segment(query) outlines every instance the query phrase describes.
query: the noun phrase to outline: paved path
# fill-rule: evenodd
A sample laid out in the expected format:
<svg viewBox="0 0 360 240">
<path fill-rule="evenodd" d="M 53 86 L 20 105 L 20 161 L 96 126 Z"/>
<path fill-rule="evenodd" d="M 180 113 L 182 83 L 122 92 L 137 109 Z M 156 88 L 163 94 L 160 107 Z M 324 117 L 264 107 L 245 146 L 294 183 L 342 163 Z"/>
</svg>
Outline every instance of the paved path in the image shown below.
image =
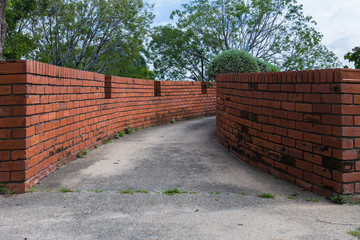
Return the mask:
<svg viewBox="0 0 360 240">
<path fill-rule="evenodd" d="M 61 168 L 36 186 L 36 191 L 22 195 L 0 196 L 0 239 L 37 239 L 227 239 L 354 239 L 347 232 L 360 226 L 360 206 L 336 205 L 314 194 L 303 191 L 297 187 L 277 179 L 250 166 L 237 159 L 225 150 L 217 141 L 215 133 L 215 116 L 141 130 L 90 152 L 85 158 L 79 159 Z M 176 188 L 185 193 L 169 196 L 160 192 Z M 262 193 L 270 193 L 275 195 L 275 199 L 265 199 L 257 196 Z M 124 193 L 142 189 L 150 192 L 129 194 Z M 58 190 L 69 188 L 72 192 L 62 193 Z M 288 196 L 297 196 L 289 200 Z"/>
</svg>

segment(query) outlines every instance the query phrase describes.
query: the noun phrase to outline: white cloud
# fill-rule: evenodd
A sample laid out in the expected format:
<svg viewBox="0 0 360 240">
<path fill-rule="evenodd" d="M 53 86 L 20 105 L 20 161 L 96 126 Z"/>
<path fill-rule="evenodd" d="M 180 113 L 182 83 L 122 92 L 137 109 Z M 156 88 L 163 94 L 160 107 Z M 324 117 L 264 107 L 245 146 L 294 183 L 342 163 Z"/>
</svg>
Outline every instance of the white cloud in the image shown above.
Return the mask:
<svg viewBox="0 0 360 240">
<path fill-rule="evenodd" d="M 156 17 L 154 20 L 154 26 L 161 25 L 165 25 L 169 23 L 173 23 L 174 22 L 170 19 L 170 15 L 174 10 L 181 9 L 181 5 L 190 1 L 188 0 L 148 0 L 146 1 L 150 4 L 154 4 L 154 15 L 155 13 Z"/>
<path fill-rule="evenodd" d="M 353 67 L 354 65 L 344 60 L 344 55 L 353 48 L 360 45 L 360 32 L 357 28 L 357 26 L 360 21 L 360 14 L 358 14 L 360 7 L 360 0 L 354 0 L 299 0 L 299 3 L 303 4 L 304 14 L 312 16 L 317 23 L 316 29 L 324 35 L 323 40 L 324 45 L 326 46 L 336 54 L 343 63 Z"/>
</svg>

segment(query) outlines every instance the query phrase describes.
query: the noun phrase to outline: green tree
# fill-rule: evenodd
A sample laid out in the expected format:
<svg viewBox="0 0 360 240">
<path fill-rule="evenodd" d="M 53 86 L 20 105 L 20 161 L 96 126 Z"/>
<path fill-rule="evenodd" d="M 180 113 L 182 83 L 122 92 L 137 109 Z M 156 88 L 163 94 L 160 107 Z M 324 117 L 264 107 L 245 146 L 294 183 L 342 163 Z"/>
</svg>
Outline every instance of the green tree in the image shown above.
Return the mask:
<svg viewBox="0 0 360 240">
<path fill-rule="evenodd" d="M 8 28 L 8 23 L 7 25 L 5 17 L 6 9 L 6 8 L 8 0 L 0 0 L 0 59 L 4 58 L 3 57 L 3 51 L 5 40 L 6 32 Z"/>
<path fill-rule="evenodd" d="M 9 0 L 6 10 L 6 21 L 8 24 L 8 29 L 6 33 L 6 39 L 4 47 L 4 59 L 13 59 L 28 58 L 31 51 L 36 48 L 32 37 L 29 31 L 28 32 L 29 25 L 34 14 L 36 7 L 39 3 L 38 0 Z"/>
<path fill-rule="evenodd" d="M 190 40 L 185 38 L 181 38 L 185 44 L 180 46 L 156 37 L 156 32 L 150 45 L 158 48 L 173 49 L 172 55 L 164 51 L 156 60 L 165 65 L 169 62 L 176 62 L 179 58 L 178 54 L 186 52 L 187 42 L 194 43 L 193 49 L 200 46 L 202 50 L 197 59 L 202 58 L 206 64 L 215 56 L 226 50 L 235 49 L 248 51 L 255 57 L 278 66 L 282 70 L 302 70 L 302 58 L 305 57 L 305 69 L 330 68 L 339 66 L 339 62 L 334 54 L 321 44 L 322 35 L 314 29 L 315 22 L 311 18 L 303 15 L 302 6 L 297 4 L 296 0 L 193 0 L 187 4 L 183 4 L 183 10 L 177 10 L 172 13 L 171 18 L 176 17 L 177 21 L 176 27 L 172 31 L 191 32 Z M 180 64 L 177 71 L 187 71 L 191 66 L 200 62 L 192 59 L 196 57 L 193 53 L 185 68 Z M 164 73 L 170 75 L 170 69 Z M 177 50 L 177 54 L 173 51 Z"/>
<path fill-rule="evenodd" d="M 188 79 L 198 81 L 206 81 L 205 71 L 206 65 L 209 62 L 208 49 L 195 34 L 191 29 L 185 31 L 167 24 L 166 26 L 160 26 L 155 28 L 152 35 L 152 40 L 149 45 L 150 56 L 153 62 L 156 74 L 159 79 L 174 80 L 186 80 Z"/>
<path fill-rule="evenodd" d="M 135 59 L 139 57 L 139 52 L 149 29 L 154 16 L 151 12 L 152 7 L 141 0 L 40 0 L 32 20 L 26 30 L 29 31 L 36 47 L 36 49 L 30 53 L 30 58 L 39 61 L 72 68 L 100 72 L 105 72 L 108 66 L 115 67 L 114 62 L 117 58 L 119 50 L 126 55 L 127 59 Z"/>
<path fill-rule="evenodd" d="M 356 69 L 360 69 L 360 48 L 358 47 L 356 47 L 352 49 L 352 51 L 347 53 L 344 57 L 344 59 L 351 61 L 349 62 L 354 62 L 355 66 Z"/>
<path fill-rule="evenodd" d="M 120 50 L 118 50 L 112 57 L 113 60 L 103 72 L 108 75 L 113 75 L 132 78 L 143 79 L 155 79 L 155 73 L 149 69 L 147 65 L 147 61 L 146 54 L 141 50 L 137 56 L 130 56 Z"/>
</svg>

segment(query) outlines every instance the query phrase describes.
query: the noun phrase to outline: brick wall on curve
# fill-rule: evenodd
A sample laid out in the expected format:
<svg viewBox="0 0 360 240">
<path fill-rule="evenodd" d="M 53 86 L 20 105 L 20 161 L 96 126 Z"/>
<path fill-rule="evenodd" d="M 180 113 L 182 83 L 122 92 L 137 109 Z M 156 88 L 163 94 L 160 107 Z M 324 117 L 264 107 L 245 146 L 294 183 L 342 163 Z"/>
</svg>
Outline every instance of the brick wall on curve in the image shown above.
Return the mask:
<svg viewBox="0 0 360 240">
<path fill-rule="evenodd" d="M 311 191 L 328 196 L 332 193 L 349 194 L 360 193 L 360 70 L 337 69 L 335 70 L 323 70 L 292 72 L 248 74 L 226 74 L 218 76 L 217 83 L 217 133 L 219 141 L 242 159 L 255 166 L 277 177 Z"/>
<path fill-rule="evenodd" d="M 19 192 L 25 192 L 43 178 L 55 170 L 58 165 L 75 159 L 77 153 L 101 144 L 128 125 L 134 128 L 148 127 L 154 125 L 170 123 L 172 119 L 180 120 L 215 114 L 215 87 L 208 87 L 198 82 L 183 82 L 143 80 L 110 76 L 89 72 L 59 67 L 33 61 L 0 62 L 0 183 Z"/>
</svg>

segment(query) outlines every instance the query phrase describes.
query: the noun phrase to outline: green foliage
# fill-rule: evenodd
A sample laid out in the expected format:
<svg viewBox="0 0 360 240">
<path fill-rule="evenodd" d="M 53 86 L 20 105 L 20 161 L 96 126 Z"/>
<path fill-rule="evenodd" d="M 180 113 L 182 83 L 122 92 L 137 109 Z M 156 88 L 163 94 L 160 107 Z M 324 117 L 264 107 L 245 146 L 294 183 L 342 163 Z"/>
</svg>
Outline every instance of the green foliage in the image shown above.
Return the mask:
<svg viewBox="0 0 360 240">
<path fill-rule="evenodd" d="M 150 192 L 148 191 L 143 189 L 133 190 L 129 189 L 127 190 L 121 191 L 118 193 L 125 194 L 129 194 L 140 193 L 147 194 Z"/>
<path fill-rule="evenodd" d="M 201 81 L 208 81 L 205 67 L 211 60 L 215 56 L 226 50 L 234 49 L 247 51 L 253 56 L 270 63 L 282 70 L 301 70 L 303 66 L 303 56 L 305 61 L 305 69 L 333 68 L 341 65 L 336 56 L 321 43 L 323 36 L 314 29 L 315 22 L 312 18 L 303 15 L 302 5 L 298 5 L 296 0 L 273 0 L 257 1 L 235 0 L 194 0 L 182 5 L 183 10 L 177 10 L 172 13 L 171 18 L 177 18 L 177 26 L 163 26 L 155 28 L 149 47 L 155 70 L 159 77 L 164 79 L 181 80 L 186 78 Z M 278 71 L 275 67 L 270 71 Z"/>
<path fill-rule="evenodd" d="M 256 59 L 258 65 L 260 70 L 260 72 L 279 72 L 280 70 L 280 69 L 273 65 L 267 62 L 263 61 L 259 59 Z"/>
<path fill-rule="evenodd" d="M 38 192 L 40 190 L 36 187 L 33 187 L 27 192 L 30 193 Z"/>
<path fill-rule="evenodd" d="M 94 0 L 9 0 L 9 5 L 7 11 L 7 19 L 10 25 L 5 54 L 6 58 L 17 58 L 24 57 L 56 65 L 78 69 L 126 76 L 146 78 L 154 78 L 153 74 L 144 63 L 144 55 L 141 51 L 143 47 L 143 43 L 149 31 L 152 20 L 154 16 L 151 12 L 152 6 L 140 0 L 127 1 L 123 0 L 108 0 L 104 1 Z"/>
<path fill-rule="evenodd" d="M 127 134 L 131 134 L 133 132 L 133 128 L 132 130 L 131 125 L 127 125 L 125 128 L 125 133 Z"/>
<path fill-rule="evenodd" d="M 218 195 L 223 193 L 221 192 L 212 192 L 209 194 L 215 194 Z"/>
<path fill-rule="evenodd" d="M 8 29 L 6 33 L 6 39 L 4 47 L 4 59 L 19 59 L 23 57 L 28 58 L 31 51 L 33 51 L 36 47 L 35 42 L 35 38 L 30 32 L 26 30 L 29 26 L 35 13 L 36 6 L 39 4 L 39 0 L 9 0 L 7 5 L 5 17 L 6 21 L 8 25 Z"/>
<path fill-rule="evenodd" d="M 360 239 L 360 227 L 359 227 L 357 228 L 355 229 L 357 230 L 349 231 L 348 233 L 352 236 L 357 238 Z"/>
<path fill-rule="evenodd" d="M 321 201 L 317 198 L 307 198 L 309 199 L 305 199 L 305 201 L 314 202 L 314 203 L 318 203 Z"/>
<path fill-rule="evenodd" d="M 62 193 L 66 193 L 71 192 L 73 191 L 69 188 L 63 187 L 64 188 L 60 188 L 58 191 Z"/>
<path fill-rule="evenodd" d="M 275 195 L 268 193 L 263 193 L 259 195 L 259 197 L 264 198 L 271 199 L 275 198 Z"/>
<path fill-rule="evenodd" d="M 134 190 L 132 190 L 128 189 L 130 190 L 126 190 L 119 192 L 122 194 L 134 194 L 135 193 Z"/>
<path fill-rule="evenodd" d="M 334 194 L 331 196 L 330 197 L 331 202 L 338 204 L 342 204 L 346 203 L 346 200 L 344 196 L 338 194 Z"/>
<path fill-rule="evenodd" d="M 138 55 L 128 55 L 125 53 L 123 53 L 121 49 L 118 49 L 116 53 L 112 57 L 112 61 L 104 71 L 105 74 L 139 79 L 155 79 L 156 76 L 154 72 L 150 70 L 146 62 L 146 57 L 140 51 Z"/>
<path fill-rule="evenodd" d="M 78 157 L 76 158 L 82 158 L 86 155 L 88 154 L 89 150 L 85 150 L 87 149 L 83 150 L 83 152 L 82 153 L 78 153 L 76 156 Z"/>
<path fill-rule="evenodd" d="M 115 134 L 115 139 L 118 139 L 126 135 L 125 134 L 123 131 L 119 131 L 119 132 Z"/>
<path fill-rule="evenodd" d="M 169 25 L 163 26 L 155 27 L 151 37 L 153 37 L 149 45 L 150 58 L 152 61 L 154 66 L 157 79 L 179 81 L 189 80 L 202 81 L 206 81 L 205 71 L 206 65 L 209 61 L 209 52 L 208 47 L 203 44 L 194 31 L 190 29 L 182 29 Z"/>
<path fill-rule="evenodd" d="M 101 190 L 95 189 L 97 190 L 88 190 L 88 192 L 100 193 L 107 192 L 105 190 Z"/>
<path fill-rule="evenodd" d="M 14 191 L 13 191 L 4 185 L 0 183 L 0 194 L 4 194 L 9 195 L 14 194 Z"/>
<path fill-rule="evenodd" d="M 188 191 L 181 191 L 176 188 L 172 189 L 171 189 L 163 191 L 162 193 L 168 195 L 173 195 L 177 194 L 188 193 Z"/>
<path fill-rule="evenodd" d="M 175 123 L 176 121 L 177 120 L 173 119 L 172 118 L 171 123 Z"/>
<path fill-rule="evenodd" d="M 352 49 L 352 52 L 348 52 L 344 57 L 346 59 L 350 61 L 350 62 L 354 62 L 355 66 L 356 69 L 360 69 L 360 48 L 358 47 L 356 47 Z"/>
<path fill-rule="evenodd" d="M 143 189 L 139 189 L 134 191 L 137 193 L 140 193 L 149 194 L 149 191 Z"/>
<path fill-rule="evenodd" d="M 217 56 L 212 59 L 208 66 L 207 71 L 210 80 L 216 80 L 216 75 L 220 74 L 231 73 L 247 73 L 260 72 L 260 68 L 259 68 L 257 60 L 245 51 L 232 49 L 233 50 L 228 50 L 223 52 Z"/>
</svg>

